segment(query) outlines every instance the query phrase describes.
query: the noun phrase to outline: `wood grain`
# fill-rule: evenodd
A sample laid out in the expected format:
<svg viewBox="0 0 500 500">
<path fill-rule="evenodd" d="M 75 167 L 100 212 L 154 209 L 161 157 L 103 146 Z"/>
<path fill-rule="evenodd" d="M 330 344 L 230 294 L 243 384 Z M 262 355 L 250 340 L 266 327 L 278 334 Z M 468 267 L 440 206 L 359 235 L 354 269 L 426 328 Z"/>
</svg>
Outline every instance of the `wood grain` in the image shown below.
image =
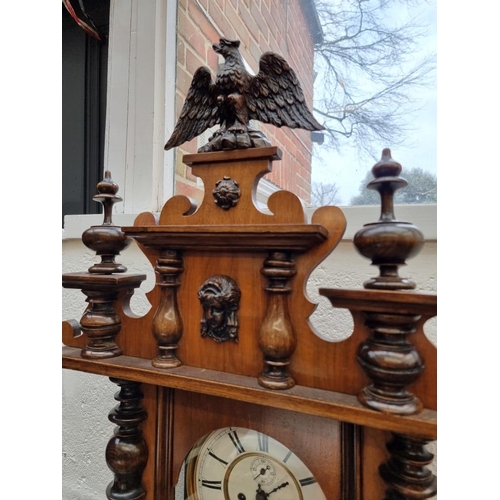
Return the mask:
<svg viewBox="0 0 500 500">
<path fill-rule="evenodd" d="M 150 384 L 205 394 L 212 394 L 220 397 L 269 406 L 286 410 L 339 420 L 350 423 L 403 433 L 415 434 L 435 440 L 437 433 L 436 411 L 426 410 L 417 415 L 408 416 L 386 415 L 366 408 L 360 404 L 355 396 L 313 388 L 297 386 L 285 391 L 275 391 L 262 388 L 254 378 L 186 366 L 182 366 L 168 371 L 152 367 L 148 360 L 123 356 L 106 360 L 88 360 L 81 358 L 78 349 L 63 347 L 63 368 L 71 369 L 108 376 L 119 377 Z"/>
</svg>

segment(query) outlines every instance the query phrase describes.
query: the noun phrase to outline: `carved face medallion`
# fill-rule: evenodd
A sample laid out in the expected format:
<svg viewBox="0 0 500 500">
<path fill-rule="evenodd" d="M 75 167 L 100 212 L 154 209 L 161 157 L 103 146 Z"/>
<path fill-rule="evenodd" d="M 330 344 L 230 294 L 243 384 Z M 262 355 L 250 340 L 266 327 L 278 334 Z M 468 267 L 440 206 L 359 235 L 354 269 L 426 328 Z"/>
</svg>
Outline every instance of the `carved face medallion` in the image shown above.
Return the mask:
<svg viewBox="0 0 500 500">
<path fill-rule="evenodd" d="M 207 336 L 218 342 L 229 340 L 238 341 L 238 323 L 237 314 L 241 293 L 236 283 L 232 278 L 222 275 L 215 275 L 205 281 L 198 291 L 198 297 L 203 308 L 203 314 L 201 322 L 201 337 Z"/>
</svg>

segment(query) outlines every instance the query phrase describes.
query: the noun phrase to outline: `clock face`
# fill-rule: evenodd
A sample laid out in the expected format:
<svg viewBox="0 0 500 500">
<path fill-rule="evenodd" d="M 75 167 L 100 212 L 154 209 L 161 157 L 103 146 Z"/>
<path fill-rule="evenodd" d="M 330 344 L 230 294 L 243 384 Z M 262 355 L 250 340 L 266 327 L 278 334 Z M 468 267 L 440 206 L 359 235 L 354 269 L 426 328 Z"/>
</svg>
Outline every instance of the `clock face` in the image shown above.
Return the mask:
<svg viewBox="0 0 500 500">
<path fill-rule="evenodd" d="M 217 430 L 201 439 L 195 446 L 186 460 L 186 500 L 327 500 L 321 488 L 306 465 L 288 448 L 274 439 L 262 433 L 253 430 L 237 427 L 230 427 Z"/>
</svg>

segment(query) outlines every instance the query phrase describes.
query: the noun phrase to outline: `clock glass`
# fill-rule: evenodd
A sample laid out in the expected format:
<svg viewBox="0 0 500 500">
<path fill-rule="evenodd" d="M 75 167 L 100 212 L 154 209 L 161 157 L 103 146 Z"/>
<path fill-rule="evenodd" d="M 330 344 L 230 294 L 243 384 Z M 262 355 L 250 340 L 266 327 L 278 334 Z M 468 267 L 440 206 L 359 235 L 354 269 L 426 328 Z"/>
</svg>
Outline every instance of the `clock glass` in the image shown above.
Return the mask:
<svg viewBox="0 0 500 500">
<path fill-rule="evenodd" d="M 321 488 L 308 468 L 293 451 L 271 437 L 258 431 L 239 427 L 228 427 L 214 431 L 197 442 L 186 459 L 185 500 L 327 500 Z"/>
</svg>

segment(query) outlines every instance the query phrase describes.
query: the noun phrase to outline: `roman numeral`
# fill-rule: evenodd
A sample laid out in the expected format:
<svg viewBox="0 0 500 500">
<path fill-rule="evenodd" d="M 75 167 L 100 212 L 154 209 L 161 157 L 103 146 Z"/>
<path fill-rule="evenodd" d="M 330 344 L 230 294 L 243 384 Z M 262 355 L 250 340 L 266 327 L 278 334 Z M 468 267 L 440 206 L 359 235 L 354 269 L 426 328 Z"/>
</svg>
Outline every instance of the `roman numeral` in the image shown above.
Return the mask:
<svg viewBox="0 0 500 500">
<path fill-rule="evenodd" d="M 219 481 L 215 481 L 203 480 L 201 482 L 202 486 L 203 486 L 210 489 L 221 490 L 222 488 L 221 483 L 223 482 Z"/>
<path fill-rule="evenodd" d="M 269 440 L 267 435 L 260 433 L 258 433 L 258 440 L 259 450 L 267 453 L 269 450 Z"/>
<path fill-rule="evenodd" d="M 221 463 L 225 466 L 229 465 L 227 464 L 229 463 L 225 461 L 216 455 L 211 451 L 209 451 L 209 455 Z"/>
<path fill-rule="evenodd" d="M 228 434 L 233 444 L 239 453 L 244 453 L 245 451 L 240 441 L 236 431 L 230 431 L 229 434 Z"/>
<path fill-rule="evenodd" d="M 289 459 L 293 453 L 291 450 L 287 453 L 287 454 L 283 460 L 284 463 L 286 463 Z"/>
<path fill-rule="evenodd" d="M 317 482 L 315 478 L 311 476 L 311 477 L 306 478 L 299 480 L 299 482 L 301 486 L 305 486 L 313 484 Z"/>
</svg>

